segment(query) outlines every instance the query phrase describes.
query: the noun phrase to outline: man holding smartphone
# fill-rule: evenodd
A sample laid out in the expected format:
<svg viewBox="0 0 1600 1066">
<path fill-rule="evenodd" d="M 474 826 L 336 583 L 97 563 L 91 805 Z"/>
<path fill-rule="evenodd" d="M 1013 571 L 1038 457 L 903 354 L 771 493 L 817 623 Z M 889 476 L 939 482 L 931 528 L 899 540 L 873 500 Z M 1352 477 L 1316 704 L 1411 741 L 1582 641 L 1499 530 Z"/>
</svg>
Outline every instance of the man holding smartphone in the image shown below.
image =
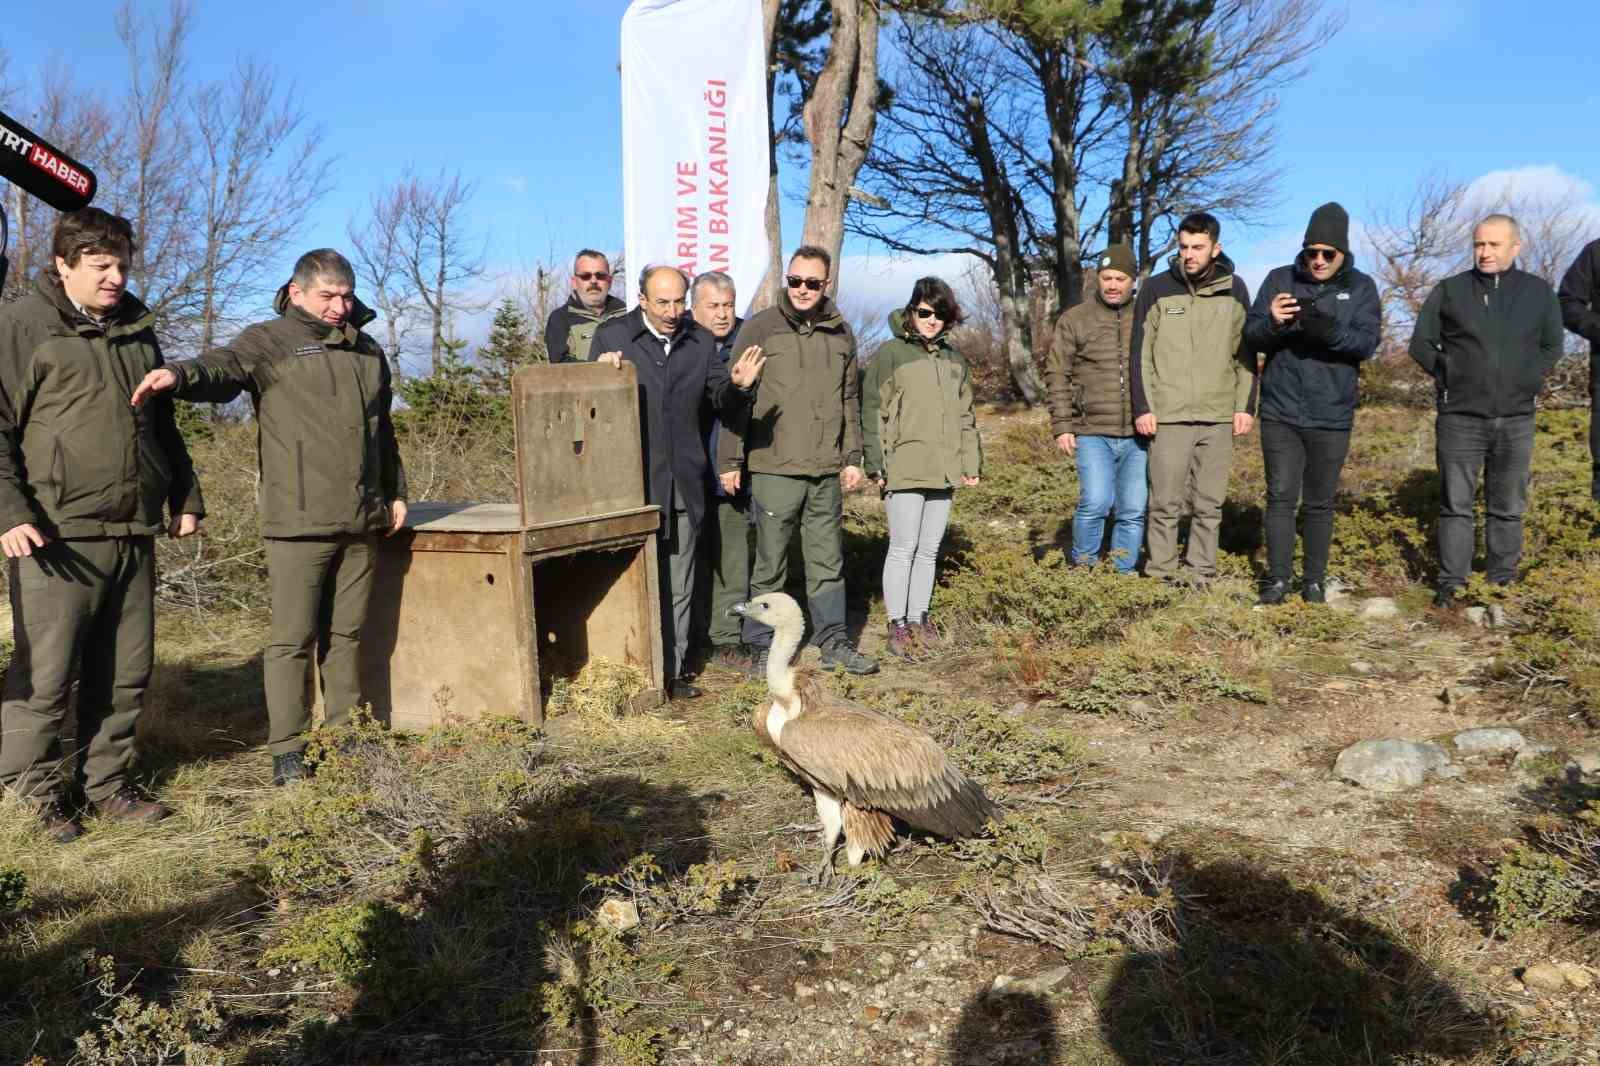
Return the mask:
<svg viewBox="0 0 1600 1066">
<path fill-rule="evenodd" d="M 1293 574 L 1297 507 L 1302 518 L 1304 555 L 1301 594 L 1306 603 L 1325 603 L 1326 568 L 1331 545 L 1334 497 L 1348 449 L 1358 395 L 1358 366 L 1375 355 L 1380 333 L 1380 301 L 1373 279 L 1356 269 L 1349 248 L 1349 217 L 1342 205 L 1330 201 L 1312 213 L 1296 262 L 1274 269 L 1260 286 L 1245 325 L 1245 343 L 1267 359 L 1261 379 L 1259 417 L 1267 486 L 1265 529 L 1269 567 L 1261 583 L 1260 602 L 1268 606 L 1284 602 Z"/>
</svg>

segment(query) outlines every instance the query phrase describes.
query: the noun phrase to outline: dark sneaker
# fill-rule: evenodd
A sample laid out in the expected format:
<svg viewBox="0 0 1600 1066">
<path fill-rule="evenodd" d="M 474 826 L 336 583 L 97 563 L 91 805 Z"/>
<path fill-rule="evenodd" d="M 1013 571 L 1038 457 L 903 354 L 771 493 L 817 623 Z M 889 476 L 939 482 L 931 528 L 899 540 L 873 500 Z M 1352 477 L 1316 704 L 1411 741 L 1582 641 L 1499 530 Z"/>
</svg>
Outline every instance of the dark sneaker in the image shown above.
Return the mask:
<svg viewBox="0 0 1600 1066">
<path fill-rule="evenodd" d="M 1321 581 L 1307 580 L 1302 582 L 1302 598 L 1305 603 L 1324 604 L 1327 600 L 1325 584 Z"/>
<path fill-rule="evenodd" d="M 765 647 L 752 649 L 752 654 L 745 671 L 751 679 L 766 680 L 769 655 L 769 649 Z"/>
<path fill-rule="evenodd" d="M 748 671 L 753 657 L 753 651 L 748 645 L 740 643 L 714 646 L 710 661 L 714 665 L 727 669 L 742 672 Z"/>
<path fill-rule="evenodd" d="M 99 817 L 115 821 L 153 823 L 168 817 L 172 812 L 164 805 L 144 798 L 130 785 L 125 784 L 109 797 L 94 803 L 95 811 Z"/>
<path fill-rule="evenodd" d="M 912 627 L 903 621 L 891 621 L 888 625 L 888 633 L 887 646 L 890 653 L 904 659 L 911 659 L 916 649 L 916 637 Z"/>
<path fill-rule="evenodd" d="M 681 700 L 696 699 L 703 696 L 703 690 L 684 677 L 679 677 L 672 680 L 667 688 L 670 700 Z"/>
<path fill-rule="evenodd" d="M 1436 592 L 1431 605 L 1436 609 L 1448 610 L 1456 606 L 1461 594 L 1461 588 L 1454 586 L 1441 586 Z"/>
<path fill-rule="evenodd" d="M 306 763 L 303 750 L 273 756 L 273 785 L 281 787 L 311 776 L 311 772 Z"/>
<path fill-rule="evenodd" d="M 53 841 L 61 844 L 70 843 L 82 835 L 83 830 L 76 817 L 63 799 L 57 797 L 39 804 L 35 809 L 35 813 L 46 835 Z"/>
<path fill-rule="evenodd" d="M 867 675 L 877 673 L 880 667 L 876 661 L 858 651 L 846 639 L 840 638 L 832 641 L 822 649 L 821 660 L 824 668 L 840 667 L 848 673 L 856 675 Z"/>
<path fill-rule="evenodd" d="M 1259 594 L 1258 605 L 1267 606 L 1283 604 L 1288 592 L 1288 583 L 1282 580 L 1272 579 L 1262 583 Z"/>
</svg>

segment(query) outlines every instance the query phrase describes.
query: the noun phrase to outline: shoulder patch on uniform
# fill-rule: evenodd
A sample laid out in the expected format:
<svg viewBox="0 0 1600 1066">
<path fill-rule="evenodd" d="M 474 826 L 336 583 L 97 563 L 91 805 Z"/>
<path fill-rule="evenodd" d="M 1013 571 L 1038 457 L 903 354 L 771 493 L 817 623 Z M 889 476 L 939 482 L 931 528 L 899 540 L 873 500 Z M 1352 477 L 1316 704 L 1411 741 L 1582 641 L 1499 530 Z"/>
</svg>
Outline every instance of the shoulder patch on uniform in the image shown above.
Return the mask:
<svg viewBox="0 0 1600 1066">
<path fill-rule="evenodd" d="M 1171 315 L 1181 315 L 1186 313 L 1186 308 L 1182 306 L 1165 306 L 1163 309 L 1166 314 Z"/>
<path fill-rule="evenodd" d="M 321 353 L 324 349 L 322 345 L 318 344 L 316 345 L 308 345 L 299 347 L 293 350 L 292 354 L 296 356 L 305 355 L 317 354 Z"/>
</svg>

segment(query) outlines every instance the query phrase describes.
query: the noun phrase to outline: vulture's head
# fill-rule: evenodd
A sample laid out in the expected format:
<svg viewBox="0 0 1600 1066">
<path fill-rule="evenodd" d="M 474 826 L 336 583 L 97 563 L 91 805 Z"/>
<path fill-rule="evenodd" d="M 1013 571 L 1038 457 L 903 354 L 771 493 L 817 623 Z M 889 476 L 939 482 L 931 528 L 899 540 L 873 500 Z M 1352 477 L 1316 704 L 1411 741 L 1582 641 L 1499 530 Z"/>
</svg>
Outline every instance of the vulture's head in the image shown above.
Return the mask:
<svg viewBox="0 0 1600 1066">
<path fill-rule="evenodd" d="M 731 613 L 741 615 L 755 622 L 771 627 L 776 631 L 795 634 L 803 632 L 805 623 L 801 609 L 794 599 L 786 594 L 780 592 L 762 595 L 744 603 L 737 604 L 730 608 Z"/>
</svg>

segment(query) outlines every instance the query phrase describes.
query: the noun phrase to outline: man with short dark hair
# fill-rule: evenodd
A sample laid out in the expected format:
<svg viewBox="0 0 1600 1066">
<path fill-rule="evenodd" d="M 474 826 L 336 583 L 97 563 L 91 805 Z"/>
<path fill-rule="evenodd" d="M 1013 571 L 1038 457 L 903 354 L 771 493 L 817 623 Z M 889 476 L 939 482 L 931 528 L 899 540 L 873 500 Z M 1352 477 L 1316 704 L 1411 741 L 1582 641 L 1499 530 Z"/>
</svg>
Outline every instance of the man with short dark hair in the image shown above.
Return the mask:
<svg viewBox="0 0 1600 1066">
<path fill-rule="evenodd" d="M 1300 507 L 1303 530 L 1302 600 L 1309 603 L 1326 603 L 1326 571 L 1332 540 L 1334 498 L 1348 449 L 1357 401 L 1360 364 L 1375 355 L 1381 327 L 1380 299 L 1374 281 L 1356 268 L 1350 250 L 1348 213 L 1332 201 L 1317 208 L 1310 217 L 1301 252 L 1293 264 L 1271 270 L 1258 291 L 1244 330 L 1247 343 L 1267 359 L 1261 382 L 1260 430 L 1267 485 L 1265 529 L 1268 563 L 1260 592 L 1261 605 L 1277 605 L 1285 600 L 1293 574 L 1296 534 L 1296 508 Z"/>
<path fill-rule="evenodd" d="M 82 831 L 68 800 L 61 736 L 74 674 L 78 682 L 76 737 L 80 756 L 77 775 L 90 805 L 105 820 L 153 822 L 169 814 L 165 806 L 142 798 L 129 777 L 136 754 L 135 731 L 153 665 L 155 573 L 154 535 L 189 536 L 204 513 L 200 490 L 169 399 L 135 411 L 125 401 L 132 384 L 163 362 L 151 312 L 125 288 L 134 241 L 128 221 L 91 206 L 60 216 L 52 240 L 54 273 L 41 277 L 30 294 L 0 310 L 0 545 L 8 558 L 15 647 L 0 705 L 0 785 L 34 807 L 49 837 L 64 844 Z"/>
<path fill-rule="evenodd" d="M 660 548 L 663 645 L 669 697 L 676 699 L 696 698 L 702 694 L 686 673 L 698 532 L 704 519 L 709 465 L 701 421 L 707 407 L 732 415 L 744 409 L 764 361 L 759 349 L 748 349 L 730 366 L 717 356 L 712 338 L 685 310 L 688 281 L 680 270 L 670 266 L 650 266 L 640 274 L 640 305 L 632 312 L 606 323 L 595 335 L 596 360 L 619 368 L 624 360 L 634 365 L 639 383 L 647 502 L 661 507 Z"/>
<path fill-rule="evenodd" d="M 742 639 L 739 617 L 729 610 L 736 604 L 748 600 L 751 557 L 749 535 L 754 519 L 742 470 L 718 475 L 714 468 L 710 472 L 710 498 L 717 520 L 706 523 L 705 531 L 710 568 L 708 635 L 714 656 L 723 665 L 746 670 L 752 657 Z M 696 276 L 691 288 L 691 308 L 695 321 L 712 336 L 718 358 L 727 365 L 733 356 L 735 337 L 743 322 L 736 314 L 737 299 L 734 280 L 725 273 L 713 271 Z M 708 455 L 715 457 L 718 451 L 723 419 L 715 417 L 707 438 Z"/>
<path fill-rule="evenodd" d="M 859 370 L 854 334 L 829 296 L 831 257 L 825 249 L 801 245 L 792 256 L 776 304 L 747 319 L 734 342 L 738 351 L 757 345 L 769 360 L 746 423 L 720 435 L 717 463 L 719 475 L 747 476 L 756 514 L 756 557 L 750 581 L 750 597 L 783 590 L 786 581 L 789 544 L 798 530 L 805 568 L 807 605 L 824 666 L 838 666 L 853 674 L 876 673 L 879 664 L 854 648 L 848 640 L 842 544 L 842 492 L 853 491 L 864 482 Z M 746 621 L 745 640 L 758 650 L 751 669 L 758 675 L 765 672 L 771 629 Z"/>
<path fill-rule="evenodd" d="M 1441 569 L 1433 606 L 1446 610 L 1456 602 L 1468 578 L 1475 548 L 1475 502 L 1480 474 L 1485 473 L 1487 579 L 1493 584 L 1508 585 L 1517 578 L 1522 544 L 1522 518 L 1527 506 L 1537 398 L 1545 376 L 1563 352 L 1562 312 L 1555 291 L 1543 279 L 1515 268 L 1522 237 L 1515 218 L 1492 213 L 1476 225 L 1472 237 L 1474 268 L 1441 281 L 1423 302 L 1410 343 L 1410 354 L 1436 383 L 1436 450 L 1442 490 L 1437 533 Z"/>
<path fill-rule="evenodd" d="M 553 363 L 589 360 L 593 338 L 600 325 L 627 312 L 624 302 L 610 294 L 613 276 L 606 255 L 587 247 L 576 254 L 571 280 L 571 293 L 566 303 L 550 313 L 545 328 L 545 340 L 548 362 Z"/>
<path fill-rule="evenodd" d="M 1591 347 L 1589 377 L 1591 404 L 1589 435 L 1592 473 L 1591 494 L 1595 502 L 1600 502 L 1600 238 L 1589 243 L 1579 254 L 1564 275 L 1559 290 L 1559 299 L 1566 328 L 1589 342 Z"/>
<path fill-rule="evenodd" d="M 360 637 L 369 604 L 377 535 L 391 535 L 403 527 L 407 513 L 405 477 L 391 420 L 391 375 L 383 349 L 360 328 L 376 316 L 354 296 L 354 273 L 345 257 L 333 249 L 318 249 L 302 255 L 274 301 L 279 317 L 249 326 L 229 344 L 150 373 L 131 395 L 134 406 L 167 389 L 187 399 L 225 403 L 248 391 L 255 409 L 258 433 L 259 499 L 271 598 L 271 632 L 262 660 L 275 784 L 284 785 L 307 775 L 303 753 L 311 726 L 310 669 L 314 653 L 323 688 L 326 725 L 342 725 L 363 701 L 359 660 Z"/>
<path fill-rule="evenodd" d="M 1228 483 L 1233 438 L 1251 431 L 1256 387 L 1255 360 L 1241 340 L 1250 297 L 1221 246 L 1219 221 L 1208 213 L 1190 213 L 1179 223 L 1177 254 L 1170 259 L 1168 271 L 1152 277 L 1141 290 L 1135 304 L 1132 341 L 1133 405 L 1136 431 L 1152 438 L 1149 451 L 1150 503 L 1147 521 L 1147 576 L 1173 582 L 1203 584 L 1216 575 L 1221 511 Z M 1178 524 L 1185 505 L 1193 507 L 1184 574 L 1179 573 Z"/>
</svg>

